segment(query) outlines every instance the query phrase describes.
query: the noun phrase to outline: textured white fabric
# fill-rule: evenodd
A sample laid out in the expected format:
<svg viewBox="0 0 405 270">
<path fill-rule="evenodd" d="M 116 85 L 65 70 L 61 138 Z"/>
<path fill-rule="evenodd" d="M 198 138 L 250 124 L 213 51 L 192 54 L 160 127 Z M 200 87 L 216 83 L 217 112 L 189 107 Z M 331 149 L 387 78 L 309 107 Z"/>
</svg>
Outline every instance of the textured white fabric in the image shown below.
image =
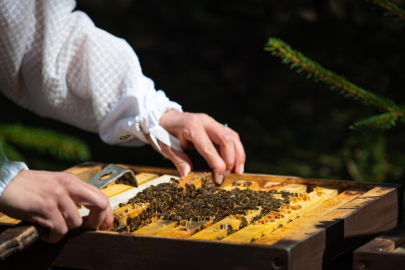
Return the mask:
<svg viewBox="0 0 405 270">
<path fill-rule="evenodd" d="M 0 197 L 4 190 L 14 177 L 23 169 L 29 170 L 25 163 L 21 162 L 11 161 L 8 160 L 3 151 L 0 143 Z"/>
<path fill-rule="evenodd" d="M 124 146 L 137 146 L 148 142 L 145 134 L 149 134 L 149 129 L 158 126 L 161 116 L 168 110 L 173 109 L 181 111 L 181 106 L 169 100 L 164 92 L 155 90 L 153 81 L 143 75 L 136 54 L 126 41 L 97 28 L 85 13 L 78 11 L 72 12 L 76 4 L 74 0 L 0 0 L 0 90 L 16 103 L 43 116 L 53 118 L 92 132 L 98 132 L 102 140 L 109 144 L 120 144 Z"/>
</svg>

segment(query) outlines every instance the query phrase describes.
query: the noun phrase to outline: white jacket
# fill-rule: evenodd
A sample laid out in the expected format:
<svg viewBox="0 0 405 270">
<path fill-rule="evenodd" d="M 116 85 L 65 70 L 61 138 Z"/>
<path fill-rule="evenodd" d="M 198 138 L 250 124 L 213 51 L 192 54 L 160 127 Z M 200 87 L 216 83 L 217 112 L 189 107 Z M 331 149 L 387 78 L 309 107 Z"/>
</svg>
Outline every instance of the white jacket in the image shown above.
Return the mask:
<svg viewBox="0 0 405 270">
<path fill-rule="evenodd" d="M 148 142 L 146 135 L 153 128 L 159 128 L 159 120 L 166 111 L 172 109 L 181 111 L 181 106 L 167 98 L 164 92 L 155 90 L 153 81 L 143 75 L 137 56 L 133 50 L 125 40 L 116 37 L 96 27 L 85 13 L 78 11 L 72 12 L 76 4 L 74 0 L 0 0 L 0 90 L 9 98 L 19 105 L 33 111 L 42 116 L 56 119 L 88 131 L 99 133 L 102 140 L 109 144 L 119 144 L 127 146 L 138 146 Z M 0 194 L 15 175 L 15 169 L 11 169 L 14 173 L 8 173 L 6 178 L 0 173 Z M 119 140 L 123 136 L 130 139 L 126 141 Z"/>
</svg>

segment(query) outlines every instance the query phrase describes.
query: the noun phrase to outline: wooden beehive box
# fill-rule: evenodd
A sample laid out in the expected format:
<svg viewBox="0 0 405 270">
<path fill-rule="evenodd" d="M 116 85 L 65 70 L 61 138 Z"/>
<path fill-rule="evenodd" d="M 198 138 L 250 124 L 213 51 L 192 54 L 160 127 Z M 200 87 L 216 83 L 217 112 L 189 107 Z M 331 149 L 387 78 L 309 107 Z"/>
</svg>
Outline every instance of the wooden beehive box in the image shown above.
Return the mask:
<svg viewBox="0 0 405 270">
<path fill-rule="evenodd" d="M 353 269 L 366 270 L 388 270 L 405 269 L 405 222 L 400 225 L 367 243 L 354 251 L 353 264 Z"/>
<path fill-rule="evenodd" d="M 174 238 L 169 237 L 137 235 L 126 233 L 73 230 L 59 243 L 52 245 L 39 241 L 32 246 L 0 263 L 0 269 L 152 269 L 305 269 L 320 269 L 329 267 L 332 261 L 345 252 L 395 227 L 402 218 L 402 186 L 394 184 L 381 184 L 361 182 L 307 179 L 297 177 L 253 174 L 236 175 L 232 174 L 227 181 L 252 181 L 264 188 L 271 182 L 306 185 L 309 193 L 316 187 L 334 187 L 339 189 L 339 195 L 271 233 L 271 237 L 258 239 L 252 243 L 238 243 L 225 241 Z M 87 163 L 67 170 L 83 180 L 90 178 L 102 169 L 102 163 Z M 134 166 L 127 166 L 136 173 L 149 173 L 177 175 L 176 170 Z M 5 229 L 14 225 L 2 223 L 1 229 Z"/>
</svg>

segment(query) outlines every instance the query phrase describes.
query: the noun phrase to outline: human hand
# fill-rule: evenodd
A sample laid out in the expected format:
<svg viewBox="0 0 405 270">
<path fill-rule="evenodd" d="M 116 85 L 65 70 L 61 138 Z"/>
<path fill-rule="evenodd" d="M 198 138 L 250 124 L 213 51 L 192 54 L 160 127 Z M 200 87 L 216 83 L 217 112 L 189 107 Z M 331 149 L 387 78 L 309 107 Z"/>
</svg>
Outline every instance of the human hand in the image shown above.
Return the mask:
<svg viewBox="0 0 405 270">
<path fill-rule="evenodd" d="M 243 146 L 237 133 L 231 129 L 219 123 L 209 116 L 201 113 L 183 113 L 173 110 L 169 110 L 160 118 L 160 125 L 173 135 L 179 139 L 183 150 L 193 145 L 199 153 L 204 157 L 213 171 L 217 184 L 221 184 L 224 178 L 228 177 L 232 170 L 236 173 L 240 174 L 244 172 L 245 154 Z M 192 168 L 192 164 L 189 158 L 184 152 L 180 152 L 160 142 L 159 143 L 162 151 L 174 164 L 182 176 L 188 175 Z"/>
<path fill-rule="evenodd" d="M 37 224 L 50 229 L 49 234 L 41 237 L 43 241 L 54 243 L 58 242 L 70 230 L 81 226 L 86 228 L 106 230 L 111 226 L 113 219 L 112 211 L 107 196 L 95 187 L 85 183 L 70 173 L 38 171 L 32 170 L 22 170 L 10 183 L 3 192 L 0 197 L 0 211 L 12 217 Z M 84 218 L 80 217 L 76 204 L 81 204 L 90 210 L 89 216 Z"/>
</svg>

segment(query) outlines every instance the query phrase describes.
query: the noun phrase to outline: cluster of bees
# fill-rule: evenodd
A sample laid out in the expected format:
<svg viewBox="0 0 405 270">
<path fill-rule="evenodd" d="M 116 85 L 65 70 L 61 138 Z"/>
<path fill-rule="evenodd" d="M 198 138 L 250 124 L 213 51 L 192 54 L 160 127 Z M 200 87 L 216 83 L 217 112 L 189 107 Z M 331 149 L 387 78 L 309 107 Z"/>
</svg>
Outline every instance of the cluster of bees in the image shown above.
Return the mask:
<svg viewBox="0 0 405 270">
<path fill-rule="evenodd" d="M 170 183 L 163 183 L 156 186 L 151 186 L 145 189 L 129 200 L 128 204 L 137 205 L 148 205 L 139 215 L 132 218 L 127 218 L 127 226 L 114 226 L 116 231 L 128 231 L 132 232 L 150 223 L 154 220 L 170 220 L 179 222 L 184 221 L 211 221 L 214 223 L 232 215 L 246 215 L 249 210 L 256 210 L 261 209 L 260 214 L 255 217 L 252 222 L 256 221 L 273 211 L 277 213 L 281 206 L 291 203 L 289 198 L 298 196 L 297 192 L 295 194 L 283 191 L 277 192 L 276 190 L 262 191 L 257 191 L 249 189 L 240 190 L 237 186 L 231 190 L 220 190 L 216 191 L 215 185 L 210 182 L 208 178 L 203 178 L 201 187 L 197 188 L 192 184 L 185 184 L 185 188 L 178 187 L 179 181 L 173 178 Z M 242 221 L 239 229 L 248 225 L 246 218 L 242 217 Z M 251 182 L 246 182 L 243 186 L 247 187 L 251 185 Z M 119 220 L 115 220 L 114 223 L 119 224 Z M 232 227 L 229 233 L 233 233 Z"/>
</svg>

